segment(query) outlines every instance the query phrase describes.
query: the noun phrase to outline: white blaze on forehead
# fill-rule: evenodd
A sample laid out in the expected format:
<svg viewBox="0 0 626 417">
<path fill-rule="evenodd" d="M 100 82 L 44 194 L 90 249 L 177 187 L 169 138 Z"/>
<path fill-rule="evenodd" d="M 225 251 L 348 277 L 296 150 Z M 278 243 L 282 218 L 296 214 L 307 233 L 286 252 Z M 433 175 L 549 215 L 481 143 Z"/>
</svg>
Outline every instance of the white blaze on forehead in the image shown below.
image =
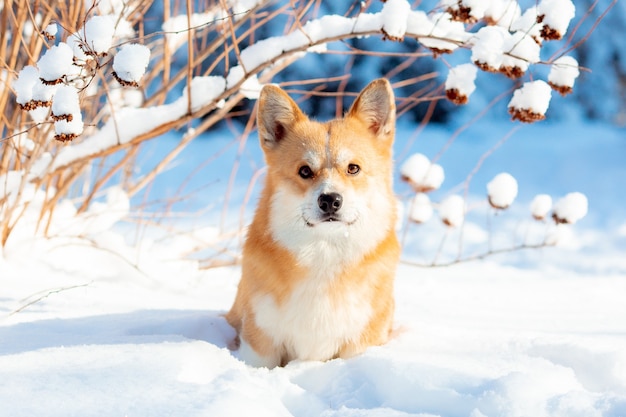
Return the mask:
<svg viewBox="0 0 626 417">
<path fill-rule="evenodd" d="M 322 159 L 318 152 L 316 152 L 313 150 L 307 150 L 304 155 L 304 159 L 309 165 L 313 170 L 317 170 L 321 168 L 322 164 Z"/>
<path fill-rule="evenodd" d="M 348 167 L 346 166 L 353 161 L 354 155 L 349 149 L 342 149 L 337 152 L 337 153 L 335 161 L 336 165 L 340 167 Z"/>
</svg>

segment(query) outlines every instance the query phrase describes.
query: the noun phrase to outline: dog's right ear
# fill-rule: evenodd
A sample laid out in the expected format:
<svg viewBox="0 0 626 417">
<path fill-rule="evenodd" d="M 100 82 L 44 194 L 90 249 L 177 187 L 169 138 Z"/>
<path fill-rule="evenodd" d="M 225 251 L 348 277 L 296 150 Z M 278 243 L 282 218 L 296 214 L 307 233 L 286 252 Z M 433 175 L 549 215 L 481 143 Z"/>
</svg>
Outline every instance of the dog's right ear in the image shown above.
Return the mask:
<svg viewBox="0 0 626 417">
<path fill-rule="evenodd" d="M 261 91 L 258 104 L 257 117 L 257 122 L 261 146 L 265 149 L 273 149 L 278 143 L 284 139 L 288 129 L 292 127 L 296 122 L 306 117 L 295 102 L 278 86 L 269 84 L 264 86 Z"/>
</svg>

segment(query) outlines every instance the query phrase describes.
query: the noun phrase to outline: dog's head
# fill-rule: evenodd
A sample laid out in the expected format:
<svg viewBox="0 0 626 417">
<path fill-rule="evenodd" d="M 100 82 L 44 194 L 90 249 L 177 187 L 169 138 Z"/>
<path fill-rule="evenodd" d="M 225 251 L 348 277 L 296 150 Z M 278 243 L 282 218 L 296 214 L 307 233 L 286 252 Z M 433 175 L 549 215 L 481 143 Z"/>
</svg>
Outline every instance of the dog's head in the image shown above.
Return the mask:
<svg viewBox="0 0 626 417">
<path fill-rule="evenodd" d="M 277 86 L 269 85 L 264 87 L 259 98 L 257 118 L 260 140 L 268 166 L 268 172 L 264 198 L 268 200 L 267 206 L 270 230 L 274 239 L 288 249 L 299 253 L 316 250 L 311 245 L 325 245 L 333 250 L 350 247 L 363 253 L 372 248 L 394 227 L 396 201 L 392 189 L 392 147 L 395 130 L 395 106 L 393 92 L 388 80 L 380 79 L 372 82 L 361 92 L 344 118 L 321 123 L 310 120 L 287 94 Z"/>
</svg>

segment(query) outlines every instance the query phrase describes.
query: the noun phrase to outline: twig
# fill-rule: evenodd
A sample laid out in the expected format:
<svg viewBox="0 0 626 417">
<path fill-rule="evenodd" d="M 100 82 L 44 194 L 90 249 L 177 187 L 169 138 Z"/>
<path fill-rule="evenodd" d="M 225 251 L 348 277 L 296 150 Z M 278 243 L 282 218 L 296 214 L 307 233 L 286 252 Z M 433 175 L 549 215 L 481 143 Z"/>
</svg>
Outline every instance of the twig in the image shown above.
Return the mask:
<svg viewBox="0 0 626 417">
<path fill-rule="evenodd" d="M 441 262 L 423 263 L 405 259 L 401 259 L 401 263 L 408 265 L 427 268 L 434 267 L 447 267 L 462 263 L 485 259 L 488 257 L 500 254 L 530 249 L 538 249 L 555 246 L 556 245 L 544 241 L 544 242 L 537 244 L 522 244 L 506 248 L 494 249 L 478 254 L 460 258 L 455 258 L 454 260 L 446 262 Z"/>
<path fill-rule="evenodd" d="M 14 310 L 6 316 L 7 318 L 12 316 L 47 298 L 52 295 L 78 288 L 82 288 L 91 285 L 93 281 L 87 283 L 47 290 L 41 291 L 32 295 L 20 301 L 24 302 L 30 298 L 37 296 L 35 299 L 30 301 L 18 308 Z"/>
</svg>

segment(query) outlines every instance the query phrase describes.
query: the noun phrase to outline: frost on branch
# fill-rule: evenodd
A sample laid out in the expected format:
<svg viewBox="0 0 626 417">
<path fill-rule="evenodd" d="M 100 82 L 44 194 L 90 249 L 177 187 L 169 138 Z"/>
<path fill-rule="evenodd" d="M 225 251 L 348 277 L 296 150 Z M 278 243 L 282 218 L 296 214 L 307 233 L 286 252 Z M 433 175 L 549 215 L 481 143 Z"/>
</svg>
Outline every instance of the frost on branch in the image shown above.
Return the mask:
<svg viewBox="0 0 626 417">
<path fill-rule="evenodd" d="M 443 168 L 437 164 L 433 164 L 424 154 L 416 153 L 409 157 L 403 164 L 400 169 L 401 177 L 404 181 L 408 182 L 416 192 L 427 192 L 435 190 L 439 188 L 443 182 L 445 177 Z"/>
<path fill-rule="evenodd" d="M 512 204 L 518 193 L 518 184 L 514 177 L 507 173 L 500 173 L 487 184 L 488 200 L 490 205 L 494 208 L 503 210 L 507 208 Z"/>
<path fill-rule="evenodd" d="M 518 120 L 524 122 L 532 122 L 545 119 L 545 113 L 548 109 L 551 96 L 551 88 L 545 81 L 537 80 L 538 81 L 527 82 L 520 88 L 515 91 L 513 97 L 508 104 L 508 108 L 513 120 Z"/>
<path fill-rule="evenodd" d="M 570 56 L 564 56 L 554 61 L 552 65 L 548 78 L 548 83 L 554 90 L 559 92 L 562 95 L 566 95 L 572 92 L 575 81 L 580 72 L 577 60 Z"/>
<path fill-rule="evenodd" d="M 553 218 L 557 224 L 573 224 L 586 216 L 588 209 L 588 201 L 586 196 L 579 192 L 573 192 L 560 199 L 555 203 L 553 213 Z"/>
<path fill-rule="evenodd" d="M 140 79 L 142 78 L 148 65 L 150 56 L 150 51 L 146 46 L 138 44 L 125 44 L 114 57 L 113 66 L 113 75 L 119 83 L 125 86 L 138 87 Z"/>
<path fill-rule="evenodd" d="M 477 68 L 472 64 L 462 64 L 450 69 L 445 84 L 446 97 L 455 104 L 460 105 L 465 104 L 469 101 L 469 96 L 476 90 L 475 80 L 477 73 Z"/>
</svg>

